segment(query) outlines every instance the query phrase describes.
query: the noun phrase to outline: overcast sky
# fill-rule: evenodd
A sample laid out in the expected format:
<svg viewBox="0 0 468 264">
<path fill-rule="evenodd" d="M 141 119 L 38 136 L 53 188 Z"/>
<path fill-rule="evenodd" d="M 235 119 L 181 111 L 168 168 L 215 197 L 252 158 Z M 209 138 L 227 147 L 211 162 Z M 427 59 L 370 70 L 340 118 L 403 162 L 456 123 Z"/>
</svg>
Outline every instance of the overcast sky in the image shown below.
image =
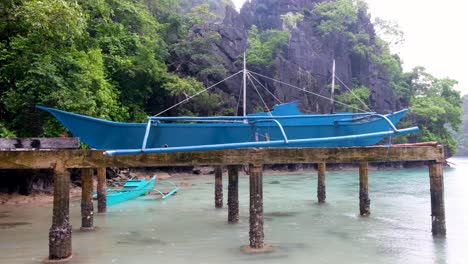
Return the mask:
<svg viewBox="0 0 468 264">
<path fill-rule="evenodd" d="M 460 0 L 366 0 L 369 4 L 369 10 L 373 18 L 378 17 L 388 20 L 396 20 L 405 34 L 405 42 L 398 49 L 393 51 L 399 54 L 403 61 L 405 70 L 409 71 L 416 66 L 422 66 L 426 67 L 427 71 L 438 78 L 448 77 L 457 80 L 459 83 L 457 89 L 468 95 L 468 2 Z M 238 9 L 246 0 L 233 0 Z"/>
</svg>

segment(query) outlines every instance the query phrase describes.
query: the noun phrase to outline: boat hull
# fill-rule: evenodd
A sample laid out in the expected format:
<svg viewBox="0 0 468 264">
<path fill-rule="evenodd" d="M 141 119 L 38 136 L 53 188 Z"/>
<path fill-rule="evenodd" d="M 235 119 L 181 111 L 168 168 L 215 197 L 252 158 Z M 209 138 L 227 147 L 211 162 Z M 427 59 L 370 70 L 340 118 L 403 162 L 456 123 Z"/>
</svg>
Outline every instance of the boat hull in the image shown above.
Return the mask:
<svg viewBox="0 0 468 264">
<path fill-rule="evenodd" d="M 392 131 L 392 125 L 396 125 L 408 110 L 404 110 L 387 115 L 383 118 L 376 117 L 369 113 L 367 119 L 365 114 L 346 113 L 322 115 L 309 115 L 298 112 L 295 104 L 281 107 L 271 112 L 273 116 L 262 113 L 249 115 L 249 122 L 224 120 L 218 121 L 209 119 L 204 123 L 168 123 L 157 120 L 152 122 L 148 133 L 146 145 L 142 146 L 147 128 L 147 123 L 123 123 L 104 120 L 44 107 L 37 107 L 54 115 L 74 136 L 79 137 L 81 141 L 95 149 L 107 150 L 124 149 L 172 149 L 184 148 L 192 146 L 225 145 L 235 149 L 235 145 L 247 142 L 262 142 L 291 141 L 295 144 L 279 144 L 270 147 L 344 147 L 373 145 L 390 135 L 382 132 Z M 348 137 L 363 134 L 374 134 L 370 137 Z M 328 138 L 342 138 L 342 140 L 319 140 Z M 315 140 L 300 141 L 304 139 L 319 139 Z M 274 118 L 278 118 L 275 122 L 271 121 Z"/>
<path fill-rule="evenodd" d="M 155 184 L 155 177 L 153 177 L 147 181 L 146 180 L 132 181 L 137 184 L 137 186 L 127 187 L 125 185 L 122 189 L 109 193 L 106 197 L 106 204 L 109 206 L 124 202 L 139 197 L 152 190 Z"/>
</svg>

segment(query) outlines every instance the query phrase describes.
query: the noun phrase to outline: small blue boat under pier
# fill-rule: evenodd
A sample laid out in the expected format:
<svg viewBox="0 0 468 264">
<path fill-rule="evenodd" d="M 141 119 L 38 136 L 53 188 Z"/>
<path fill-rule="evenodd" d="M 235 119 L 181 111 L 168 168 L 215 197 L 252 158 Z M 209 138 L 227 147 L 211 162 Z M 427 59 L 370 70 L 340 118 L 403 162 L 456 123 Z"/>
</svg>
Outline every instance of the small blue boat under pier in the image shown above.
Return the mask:
<svg viewBox="0 0 468 264">
<path fill-rule="evenodd" d="M 121 189 L 108 189 L 106 198 L 107 200 L 106 204 L 109 206 L 124 202 L 129 200 L 134 199 L 147 193 L 154 192 L 161 195 L 161 199 L 165 199 L 172 195 L 178 191 L 178 187 L 174 183 L 167 181 L 156 182 L 156 176 L 153 176 L 150 180 L 142 179 L 133 179 L 126 181 Z M 155 184 L 168 184 L 172 186 L 172 188 L 169 192 L 165 193 L 159 190 L 154 188 Z"/>
</svg>

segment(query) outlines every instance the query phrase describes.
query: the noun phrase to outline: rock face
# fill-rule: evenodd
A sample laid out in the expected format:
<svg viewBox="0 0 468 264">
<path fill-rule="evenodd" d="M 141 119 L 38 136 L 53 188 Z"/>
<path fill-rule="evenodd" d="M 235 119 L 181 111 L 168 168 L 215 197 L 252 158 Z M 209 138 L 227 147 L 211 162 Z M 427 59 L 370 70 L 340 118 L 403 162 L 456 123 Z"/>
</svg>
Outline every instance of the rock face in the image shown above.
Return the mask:
<svg viewBox="0 0 468 264">
<path fill-rule="evenodd" d="M 369 56 L 363 58 L 353 54 L 345 36 L 338 34 L 332 34 L 324 38 L 317 29 L 317 21 L 313 16 L 314 5 L 321 1 L 311 0 L 253 0 L 246 2 L 239 13 L 231 7 L 227 7 L 223 23 L 209 26 L 221 35 L 222 39 L 219 43 L 213 45 L 213 51 L 222 58 L 227 69 L 232 73 L 238 72 L 241 68 L 240 59 L 247 46 L 247 31 L 255 24 L 260 31 L 271 29 L 283 29 L 281 15 L 299 12 L 304 13 L 304 19 L 297 23 L 297 28 L 289 29 L 290 35 L 288 46 L 276 57 L 275 70 L 268 72 L 261 72 L 266 75 L 322 96 L 322 97 L 284 85 L 266 81 L 265 86 L 279 99 L 284 102 L 291 101 L 298 101 L 301 109 L 307 112 L 329 113 L 331 109 L 330 96 L 330 85 L 332 77 L 332 61 L 336 59 L 336 68 L 337 84 L 342 87 L 337 93 L 346 92 L 345 85 L 351 88 L 355 82 L 368 87 L 371 92 L 369 107 L 374 111 L 381 113 L 386 113 L 394 111 L 400 107 L 389 85 L 389 79 L 383 68 L 372 60 Z M 361 26 L 370 37 L 370 44 L 375 43 L 375 32 L 369 18 L 366 14 L 360 14 L 358 19 Z M 222 89 L 229 94 L 237 97 L 241 83 L 241 76 L 230 80 Z M 248 111 L 254 110 L 252 105 L 263 105 L 255 91 L 250 91 L 248 95 L 250 100 Z M 268 105 L 272 105 L 276 102 L 265 92 L 261 92 Z"/>
</svg>

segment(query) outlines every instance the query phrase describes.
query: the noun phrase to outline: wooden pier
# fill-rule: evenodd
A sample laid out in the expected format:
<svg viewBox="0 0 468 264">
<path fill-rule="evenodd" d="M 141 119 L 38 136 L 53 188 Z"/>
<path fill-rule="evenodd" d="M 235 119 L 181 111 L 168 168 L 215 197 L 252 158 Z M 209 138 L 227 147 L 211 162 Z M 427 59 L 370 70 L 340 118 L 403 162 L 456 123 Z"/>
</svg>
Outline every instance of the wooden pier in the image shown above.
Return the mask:
<svg viewBox="0 0 468 264">
<path fill-rule="evenodd" d="M 249 234 L 250 240 L 247 246 L 241 247 L 245 251 L 251 253 L 273 250 L 264 240 L 263 183 L 263 164 L 295 164 L 302 163 L 318 164 L 318 182 L 317 195 L 319 204 L 325 202 L 325 172 L 327 163 L 359 163 L 359 169 L 359 200 L 360 215 L 370 216 L 370 192 L 368 185 L 368 162 L 403 161 L 428 161 L 431 207 L 432 235 L 444 237 L 446 232 L 443 176 L 444 150 L 442 146 L 435 143 L 425 143 L 412 145 L 379 146 L 348 148 L 303 148 L 281 149 L 247 149 L 161 154 L 145 154 L 133 156 L 105 156 L 102 151 L 96 150 L 57 149 L 53 150 L 21 149 L 0 151 L 0 169 L 50 169 L 54 171 L 54 203 L 52 223 L 49 233 L 49 262 L 68 260 L 72 254 L 72 235 L 69 220 L 69 168 L 82 168 L 83 193 L 82 198 L 82 230 L 94 230 L 93 221 L 93 205 L 90 197 L 92 186 L 89 182 L 93 172 L 97 168 L 98 182 L 98 212 L 105 212 L 105 167 L 154 167 L 208 165 L 216 167 L 215 207 L 222 206 L 222 166 L 227 166 L 229 179 L 228 192 L 228 211 L 227 222 L 236 223 L 239 219 L 238 182 L 239 165 L 249 165 L 250 195 L 250 223 Z"/>
</svg>

